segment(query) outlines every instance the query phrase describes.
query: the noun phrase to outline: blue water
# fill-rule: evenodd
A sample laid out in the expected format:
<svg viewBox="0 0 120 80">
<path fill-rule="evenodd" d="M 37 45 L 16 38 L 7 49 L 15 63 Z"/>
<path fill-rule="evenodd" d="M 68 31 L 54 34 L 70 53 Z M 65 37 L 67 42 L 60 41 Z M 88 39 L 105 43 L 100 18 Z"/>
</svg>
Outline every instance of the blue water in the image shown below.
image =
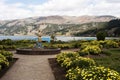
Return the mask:
<svg viewBox="0 0 120 80">
<path fill-rule="evenodd" d="M 17 40 L 37 40 L 39 38 L 36 36 L 0 36 L 0 40 L 6 39 Z M 57 40 L 65 41 L 78 40 L 96 40 L 96 37 L 75 37 L 61 36 L 57 36 L 57 38 L 56 36 Z M 49 41 L 51 40 L 50 36 L 42 36 L 42 40 L 45 41 L 51 42 Z M 114 37 L 106 37 L 106 39 L 120 39 L 120 38 Z"/>
<path fill-rule="evenodd" d="M 38 37 L 36 36 L 0 36 L 0 40 L 6 39 L 17 40 L 38 40 Z M 50 37 L 48 36 L 43 36 L 42 39 L 44 41 L 50 42 Z"/>
</svg>

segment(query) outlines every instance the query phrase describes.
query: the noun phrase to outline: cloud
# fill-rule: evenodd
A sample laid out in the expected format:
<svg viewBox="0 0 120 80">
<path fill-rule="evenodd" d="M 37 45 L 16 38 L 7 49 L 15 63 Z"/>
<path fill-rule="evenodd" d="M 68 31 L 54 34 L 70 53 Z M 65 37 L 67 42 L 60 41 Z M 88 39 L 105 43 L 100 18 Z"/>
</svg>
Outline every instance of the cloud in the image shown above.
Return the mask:
<svg viewBox="0 0 120 80">
<path fill-rule="evenodd" d="M 14 19 L 23 18 L 31 16 L 31 11 L 22 7 L 26 6 L 25 5 L 21 3 L 10 4 L 6 4 L 4 1 L 0 1 L 0 18 L 1 20 L 6 19 Z"/>
<path fill-rule="evenodd" d="M 35 5 L 26 5 L 21 2 L 22 3 L 17 3 L 11 4 L 5 3 L 5 1 L 3 0 L 1 1 L 0 2 L 0 6 L 1 4 L 0 11 L 0 19 L 12 19 L 23 18 L 35 16 L 41 16 L 58 15 L 66 15 L 73 16 L 90 15 L 108 15 L 119 16 L 120 18 L 120 9 L 119 11 L 120 5 L 120 1 L 118 0 L 99 0 L 101 1 L 97 0 L 49 0 L 43 4 Z"/>
<path fill-rule="evenodd" d="M 107 2 L 114 3 L 120 3 L 120 0 L 106 0 Z"/>
</svg>

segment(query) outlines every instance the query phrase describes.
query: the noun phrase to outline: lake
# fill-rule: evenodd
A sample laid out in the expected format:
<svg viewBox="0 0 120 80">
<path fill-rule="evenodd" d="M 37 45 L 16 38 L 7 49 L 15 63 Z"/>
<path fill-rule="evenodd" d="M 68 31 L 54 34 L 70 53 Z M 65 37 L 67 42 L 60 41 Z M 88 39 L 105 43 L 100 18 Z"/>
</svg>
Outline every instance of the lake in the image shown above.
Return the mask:
<svg viewBox="0 0 120 80">
<path fill-rule="evenodd" d="M 37 40 L 39 38 L 36 36 L 0 36 L 0 40 L 6 39 L 17 40 L 25 40 L 23 39 L 28 40 Z M 96 37 L 76 37 L 62 36 L 57 36 L 56 39 L 58 40 L 65 41 L 78 40 L 96 40 Z M 50 40 L 50 36 L 42 36 L 42 40 L 45 41 L 46 41 L 50 42 L 51 38 Z M 116 37 L 106 37 L 106 39 L 120 39 L 120 38 Z"/>
</svg>

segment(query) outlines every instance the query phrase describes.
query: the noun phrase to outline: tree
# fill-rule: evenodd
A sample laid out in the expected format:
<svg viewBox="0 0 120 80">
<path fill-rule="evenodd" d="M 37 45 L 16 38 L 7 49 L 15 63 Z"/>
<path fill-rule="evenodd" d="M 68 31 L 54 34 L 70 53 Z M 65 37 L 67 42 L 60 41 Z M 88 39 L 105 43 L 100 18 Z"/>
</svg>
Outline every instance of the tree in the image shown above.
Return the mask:
<svg viewBox="0 0 120 80">
<path fill-rule="evenodd" d="M 56 40 L 56 39 L 55 35 L 52 34 L 51 37 L 51 42 L 57 41 Z"/>
<path fill-rule="evenodd" d="M 108 34 L 104 31 L 100 31 L 96 34 L 97 40 L 105 40 L 105 38 L 107 35 Z"/>
</svg>

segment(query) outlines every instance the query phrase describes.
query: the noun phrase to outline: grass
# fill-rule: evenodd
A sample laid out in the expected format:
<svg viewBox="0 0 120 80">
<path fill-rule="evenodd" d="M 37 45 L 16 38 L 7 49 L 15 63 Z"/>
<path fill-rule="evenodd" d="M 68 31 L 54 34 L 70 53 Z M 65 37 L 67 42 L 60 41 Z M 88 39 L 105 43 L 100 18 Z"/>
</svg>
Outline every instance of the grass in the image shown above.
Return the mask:
<svg viewBox="0 0 120 80">
<path fill-rule="evenodd" d="M 120 74 L 120 49 L 108 49 L 107 51 L 111 53 L 111 55 L 103 57 L 95 58 L 93 58 L 96 62 L 97 65 L 101 65 L 106 67 L 110 67 L 108 68 L 118 71 Z"/>
</svg>

